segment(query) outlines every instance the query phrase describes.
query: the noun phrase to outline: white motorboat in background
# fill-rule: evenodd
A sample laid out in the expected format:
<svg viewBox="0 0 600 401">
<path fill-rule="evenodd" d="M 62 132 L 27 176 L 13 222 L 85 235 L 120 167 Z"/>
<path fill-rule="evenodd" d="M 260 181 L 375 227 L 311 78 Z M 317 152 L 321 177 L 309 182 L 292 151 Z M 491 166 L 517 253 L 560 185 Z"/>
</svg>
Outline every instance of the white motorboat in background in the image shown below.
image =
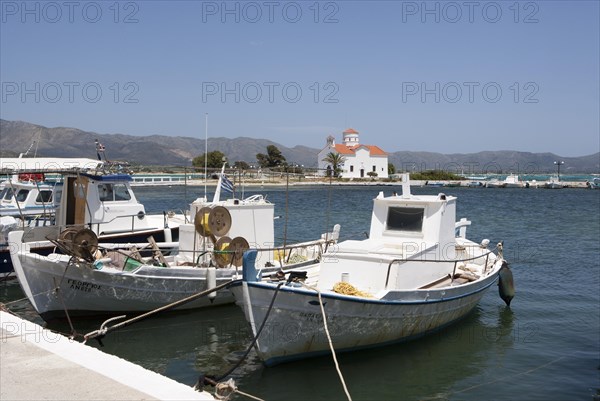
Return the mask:
<svg viewBox="0 0 600 401">
<path fill-rule="evenodd" d="M 144 206 L 137 199 L 130 186 L 131 175 L 107 169 L 106 163 L 95 159 L 52 158 L 2 158 L 1 163 L 1 171 L 8 175 L 29 175 L 52 174 L 58 177 L 58 182 L 52 186 L 52 192 L 48 192 L 51 184 L 26 184 L 37 186 L 36 190 L 22 188 L 21 184 L 5 183 L 5 196 L 16 191 L 16 195 L 27 192 L 27 200 L 31 196 L 34 203 L 39 195 L 52 199 L 52 206 L 46 204 L 42 207 L 48 211 L 45 215 L 43 224 L 38 224 L 35 219 L 38 215 L 25 213 L 23 207 L 10 208 L 12 214 L 2 220 L 2 231 L 5 241 L 0 247 L 0 276 L 11 275 L 13 270 L 7 238 L 9 232 L 18 228 L 27 230 L 21 241 L 31 243 L 29 247 L 30 251 L 46 255 L 52 252 L 55 247 L 45 236 L 54 231 L 54 224 L 60 227 L 73 226 L 87 227 L 99 237 L 101 242 L 122 243 L 132 243 L 145 242 L 149 236 L 153 236 L 157 242 L 176 242 L 178 238 L 178 226 L 185 221 L 185 216 L 166 213 L 152 215 L 146 214 Z"/>
<path fill-rule="evenodd" d="M 559 189 L 564 188 L 564 186 L 560 181 L 559 177 L 555 175 L 550 177 L 548 181 L 544 184 L 544 188 L 551 189 Z"/>
<path fill-rule="evenodd" d="M 503 182 L 505 188 L 522 188 L 525 186 L 524 183 L 519 180 L 519 176 L 514 174 L 511 174 L 507 176 Z"/>
</svg>

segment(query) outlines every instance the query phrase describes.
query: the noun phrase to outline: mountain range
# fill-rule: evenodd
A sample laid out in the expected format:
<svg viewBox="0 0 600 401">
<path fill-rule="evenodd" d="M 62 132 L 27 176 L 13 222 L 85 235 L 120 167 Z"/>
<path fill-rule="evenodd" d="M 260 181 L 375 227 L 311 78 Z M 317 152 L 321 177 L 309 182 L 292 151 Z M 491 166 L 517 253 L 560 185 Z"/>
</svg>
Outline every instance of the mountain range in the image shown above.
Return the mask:
<svg viewBox="0 0 600 401">
<path fill-rule="evenodd" d="M 205 145 L 204 139 L 179 136 L 167 136 L 159 135 L 139 136 L 120 134 L 102 134 L 65 127 L 50 128 L 22 121 L 10 121 L 0 119 L 0 157 L 14 157 L 24 152 L 33 144 L 30 154 L 35 151 L 37 156 L 52 157 L 96 157 L 94 141 L 98 139 L 106 148 L 106 156 L 111 160 L 124 160 L 134 164 L 153 166 L 178 166 L 189 165 L 192 158 L 204 153 Z M 445 154 L 430 152 L 400 151 L 388 153 L 388 159 L 398 170 L 417 171 L 436 169 L 466 174 L 487 173 L 505 173 L 512 172 L 522 174 L 556 171 L 555 161 L 564 161 L 561 171 L 565 173 L 600 173 L 600 152 L 582 157 L 564 157 L 551 153 L 537 153 L 502 150 L 462 154 Z M 225 154 L 230 162 L 245 161 L 250 164 L 256 164 L 256 153 L 266 153 L 267 146 L 274 145 L 279 149 L 288 162 L 316 168 L 319 149 L 298 145 L 290 148 L 269 140 L 244 137 L 232 138 L 208 137 L 208 151 L 219 150 Z"/>
</svg>

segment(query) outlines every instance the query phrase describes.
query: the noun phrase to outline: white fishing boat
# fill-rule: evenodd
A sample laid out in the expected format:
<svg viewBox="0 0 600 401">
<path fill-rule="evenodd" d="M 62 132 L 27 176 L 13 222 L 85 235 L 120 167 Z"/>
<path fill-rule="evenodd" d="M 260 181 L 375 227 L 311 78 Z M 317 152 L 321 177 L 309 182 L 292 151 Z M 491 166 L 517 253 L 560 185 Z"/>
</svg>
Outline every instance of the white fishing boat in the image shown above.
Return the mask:
<svg viewBox="0 0 600 401">
<path fill-rule="evenodd" d="M 485 184 L 486 188 L 502 188 L 506 187 L 505 182 L 499 180 L 494 178 L 489 181 L 488 180 Z"/>
<path fill-rule="evenodd" d="M 507 176 L 503 182 L 505 188 L 522 188 L 525 186 L 523 182 L 519 180 L 519 176 L 515 174 L 511 174 Z"/>
<path fill-rule="evenodd" d="M 257 355 L 268 365 L 331 352 L 328 337 L 336 351 L 347 351 L 383 345 L 419 337 L 458 320 L 472 311 L 487 290 L 502 276 L 501 294 L 508 304 L 514 293 L 512 275 L 501 253 L 488 248 L 489 239 L 476 243 L 465 238 L 466 228 L 471 223 L 465 219 L 455 223 L 456 197 L 444 195 L 411 195 L 407 173 L 403 179 L 403 195 L 386 197 L 381 192 L 374 201 L 369 238 L 361 241 L 344 241 L 329 249 L 322 257 L 318 276 L 307 278 L 304 282 L 295 280 L 281 281 L 265 278 L 254 266 L 255 251 L 248 251 L 244 256 L 243 281 L 230 287 L 256 338 Z M 329 334 L 324 330 L 325 313 Z"/>
<path fill-rule="evenodd" d="M 264 249 L 260 265 L 266 272 L 275 272 L 288 266 L 303 267 L 314 265 L 329 243 L 336 240 L 339 235 L 339 229 L 314 241 L 286 246 L 285 249 L 274 249 L 274 205 L 258 194 L 243 200 L 231 199 L 222 201 L 217 196 L 211 203 L 202 198 L 190 204 L 195 219 L 193 224 L 179 225 L 179 252 L 174 255 L 163 255 L 157 245 L 149 247 L 155 254 L 145 258 L 140 255 L 140 244 L 133 250 L 116 249 L 117 245 L 99 244 L 94 233 L 88 229 L 59 231 L 57 226 L 51 234 L 46 230 L 61 253 L 52 253 L 45 256 L 30 251 L 31 242 L 22 243 L 24 231 L 12 232 L 9 236 L 10 242 L 22 245 L 11 250 L 12 263 L 24 292 L 38 313 L 45 319 L 67 316 L 130 312 L 138 313 L 153 310 L 231 281 L 238 273 L 243 251 L 250 247 Z M 224 290 L 182 305 L 180 309 L 197 308 L 234 302 L 230 291 Z"/>
<path fill-rule="evenodd" d="M 106 169 L 106 162 L 90 159 L 53 158 L 2 158 L 2 171 L 20 175 L 50 173 L 60 176 L 61 183 L 54 186 L 52 192 L 52 213 L 47 213 L 43 224 L 39 224 L 34 214 L 27 215 L 19 208 L 9 217 L 15 220 L 1 222 L 4 241 L 0 246 L 0 275 L 9 275 L 13 273 L 13 268 L 7 236 L 9 232 L 18 228 L 27 229 L 22 241 L 30 243 L 29 248 L 33 252 L 48 255 L 56 247 L 45 237 L 54 229 L 40 226 L 86 226 L 100 238 L 100 242 L 123 243 L 145 242 L 149 236 L 153 236 L 157 242 L 176 242 L 178 238 L 178 226 L 185 221 L 185 216 L 172 213 L 147 214 L 144 205 L 137 200 L 130 186 L 131 175 L 122 173 L 116 173 Z M 9 183 L 4 189 L 16 188 L 14 184 Z M 15 193 L 18 197 L 20 189 Z"/>
<path fill-rule="evenodd" d="M 560 180 L 559 176 L 555 175 L 551 177 L 545 182 L 544 187 L 544 188 L 549 189 L 560 189 L 564 188 L 564 186 L 560 181 Z"/>
</svg>

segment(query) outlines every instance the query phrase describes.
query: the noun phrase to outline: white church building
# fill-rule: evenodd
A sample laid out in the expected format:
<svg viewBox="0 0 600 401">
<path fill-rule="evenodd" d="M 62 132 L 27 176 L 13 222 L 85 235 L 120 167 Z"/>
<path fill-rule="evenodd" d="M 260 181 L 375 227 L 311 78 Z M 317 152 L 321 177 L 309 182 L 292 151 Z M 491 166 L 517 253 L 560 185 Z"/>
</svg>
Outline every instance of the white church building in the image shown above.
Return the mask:
<svg viewBox="0 0 600 401">
<path fill-rule="evenodd" d="M 333 136 L 328 136 L 326 145 L 318 154 L 318 161 L 319 175 L 327 175 L 332 168 L 331 165 L 323 160 L 331 152 L 340 154 L 345 159 L 344 163 L 340 166 L 343 171 L 339 174 L 343 178 L 365 178 L 369 177 L 369 172 L 375 172 L 378 178 L 388 178 L 388 157 L 387 153 L 377 146 L 371 145 L 362 145 L 359 141 L 359 132 L 351 128 L 343 131 L 343 143 L 337 145 Z"/>
</svg>

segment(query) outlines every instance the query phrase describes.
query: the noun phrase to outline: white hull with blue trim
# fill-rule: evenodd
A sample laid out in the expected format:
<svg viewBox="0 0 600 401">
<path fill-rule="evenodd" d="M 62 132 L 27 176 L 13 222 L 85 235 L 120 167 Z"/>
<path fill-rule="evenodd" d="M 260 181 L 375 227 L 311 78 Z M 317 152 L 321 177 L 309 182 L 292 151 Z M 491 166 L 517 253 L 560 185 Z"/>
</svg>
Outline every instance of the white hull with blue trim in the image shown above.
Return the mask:
<svg viewBox="0 0 600 401">
<path fill-rule="evenodd" d="M 437 196 L 411 196 L 409 185 L 403 185 L 403 195 L 386 197 L 381 194 L 375 199 L 369 238 L 362 241 L 342 241 L 323 255 L 317 275 L 302 282 L 274 282 L 262 280 L 254 265 L 252 251 L 245 255 L 243 281 L 231 288 L 257 340 L 256 347 L 259 357 L 268 365 L 330 352 L 319 299 L 320 292 L 334 350 L 345 351 L 384 345 L 421 336 L 463 318 L 475 307 L 486 291 L 497 281 L 502 270 L 509 270 L 501 256 L 487 248 L 488 240 L 477 243 L 465 239 L 466 227 L 470 222 L 464 219 L 455 223 L 455 198 L 441 194 Z"/>
</svg>

